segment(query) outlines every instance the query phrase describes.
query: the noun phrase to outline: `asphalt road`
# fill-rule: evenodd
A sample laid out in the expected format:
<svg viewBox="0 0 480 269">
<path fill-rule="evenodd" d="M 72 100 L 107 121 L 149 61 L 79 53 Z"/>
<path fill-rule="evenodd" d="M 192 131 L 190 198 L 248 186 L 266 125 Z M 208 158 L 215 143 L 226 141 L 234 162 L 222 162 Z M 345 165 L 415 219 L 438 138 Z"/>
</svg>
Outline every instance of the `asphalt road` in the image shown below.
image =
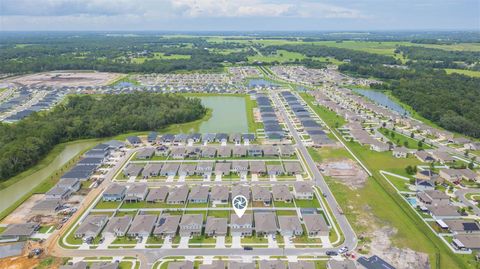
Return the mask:
<svg viewBox="0 0 480 269">
<path fill-rule="evenodd" d="M 476 216 L 480 216 L 480 208 L 476 205 L 470 202 L 465 196 L 467 194 L 472 193 L 476 193 L 480 195 L 480 189 L 460 189 L 456 191 L 455 190 L 455 194 L 462 203 L 473 208 L 473 210 Z"/>
</svg>

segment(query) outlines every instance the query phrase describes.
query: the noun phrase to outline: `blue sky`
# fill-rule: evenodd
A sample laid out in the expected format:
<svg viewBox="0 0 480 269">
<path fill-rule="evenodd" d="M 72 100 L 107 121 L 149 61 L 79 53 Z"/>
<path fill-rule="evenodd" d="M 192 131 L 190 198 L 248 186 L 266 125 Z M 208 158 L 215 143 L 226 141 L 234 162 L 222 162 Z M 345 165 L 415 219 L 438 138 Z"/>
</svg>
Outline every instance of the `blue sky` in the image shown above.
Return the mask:
<svg viewBox="0 0 480 269">
<path fill-rule="evenodd" d="M 248 30 L 257 31 L 265 30 L 290 31 L 303 30 L 307 31 L 384 30 L 480 30 L 480 0 L 474 0 L 315 0 L 180 0 L 0 0 L 0 30 L 161 30 L 184 31 L 244 31 Z"/>
</svg>

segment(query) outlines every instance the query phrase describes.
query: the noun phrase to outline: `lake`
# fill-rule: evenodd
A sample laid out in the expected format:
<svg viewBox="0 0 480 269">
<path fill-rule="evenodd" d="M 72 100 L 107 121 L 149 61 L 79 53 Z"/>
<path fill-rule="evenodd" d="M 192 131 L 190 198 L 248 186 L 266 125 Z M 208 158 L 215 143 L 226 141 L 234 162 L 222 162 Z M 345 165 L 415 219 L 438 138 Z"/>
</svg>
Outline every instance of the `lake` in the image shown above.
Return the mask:
<svg viewBox="0 0 480 269">
<path fill-rule="evenodd" d="M 409 115 L 409 112 L 402 107 L 383 93 L 379 91 L 371 90 L 367 90 L 358 88 L 354 88 L 353 91 L 362 95 L 373 101 L 378 104 L 402 115 Z"/>
<path fill-rule="evenodd" d="M 84 150 L 97 144 L 99 142 L 93 141 L 83 141 L 79 142 L 68 144 L 62 152 L 47 166 L 41 169 L 4 189 L 0 190 L 0 212 L 1 212 L 9 207 L 45 180 L 54 172 L 59 169 L 75 156 Z"/>
<path fill-rule="evenodd" d="M 246 112 L 246 102 L 244 97 L 226 96 L 209 96 L 207 97 L 200 97 L 202 104 L 208 108 L 212 109 L 212 115 L 210 119 L 200 124 L 198 132 L 202 133 L 216 133 L 220 132 L 227 133 L 248 133 L 248 122 Z"/>
</svg>

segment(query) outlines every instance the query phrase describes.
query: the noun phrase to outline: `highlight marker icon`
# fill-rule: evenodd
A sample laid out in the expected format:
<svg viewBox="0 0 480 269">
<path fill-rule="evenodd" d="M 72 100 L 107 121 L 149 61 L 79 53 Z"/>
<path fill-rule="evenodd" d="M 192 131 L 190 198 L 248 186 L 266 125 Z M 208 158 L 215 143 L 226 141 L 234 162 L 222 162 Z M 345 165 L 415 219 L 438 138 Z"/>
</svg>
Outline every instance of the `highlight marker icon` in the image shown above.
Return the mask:
<svg viewBox="0 0 480 269">
<path fill-rule="evenodd" d="M 245 196 L 241 195 L 236 195 L 232 200 L 232 202 L 233 208 L 237 216 L 240 218 L 242 217 L 246 210 L 248 205 L 248 200 Z"/>
</svg>

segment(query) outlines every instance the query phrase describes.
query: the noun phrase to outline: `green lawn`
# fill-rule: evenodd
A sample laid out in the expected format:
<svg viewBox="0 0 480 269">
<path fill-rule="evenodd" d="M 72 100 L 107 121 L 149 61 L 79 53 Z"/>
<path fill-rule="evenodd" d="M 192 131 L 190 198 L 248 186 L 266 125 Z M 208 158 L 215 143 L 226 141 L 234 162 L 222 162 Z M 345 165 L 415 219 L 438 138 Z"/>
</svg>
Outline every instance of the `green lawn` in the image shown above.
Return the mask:
<svg viewBox="0 0 480 269">
<path fill-rule="evenodd" d="M 392 184 L 400 191 L 406 191 L 406 192 L 411 191 L 413 191 L 408 188 L 409 184 L 410 186 L 409 181 L 396 177 L 388 175 L 385 175 Z"/>
<path fill-rule="evenodd" d="M 419 141 L 416 140 L 394 131 L 384 128 L 379 128 L 378 130 L 393 143 L 398 146 L 405 146 L 406 148 L 413 149 L 428 149 L 432 148 L 427 144 L 422 142 L 422 147 L 418 146 Z"/>
<path fill-rule="evenodd" d="M 461 74 L 472 77 L 480 77 L 480 71 L 469 70 L 459 69 L 446 69 L 444 70 L 448 73 L 446 74 L 458 73 L 456 74 Z"/>
<path fill-rule="evenodd" d="M 231 212 L 228 210 L 209 210 L 208 212 L 208 216 L 211 216 L 221 218 L 225 218 L 229 219 L 230 217 Z"/>
<path fill-rule="evenodd" d="M 295 203 L 297 207 L 302 208 L 320 208 L 320 204 L 318 200 L 315 198 L 312 200 L 303 200 L 295 199 Z"/>
<path fill-rule="evenodd" d="M 216 243 L 216 239 L 212 237 L 207 237 L 203 235 L 201 236 L 196 236 L 192 237 L 189 241 L 189 244 L 196 243 L 202 244 L 200 243 L 209 244 L 214 244 Z"/>
<path fill-rule="evenodd" d="M 141 201 L 139 202 L 124 202 L 120 208 L 123 209 L 129 209 L 150 208 L 163 208 L 165 205 L 165 203 L 150 203 L 145 201 Z"/>
<path fill-rule="evenodd" d="M 131 62 L 137 64 L 141 64 L 148 60 L 169 60 L 186 59 L 190 59 L 191 57 L 190 55 L 186 55 L 176 54 L 166 55 L 163 53 L 159 52 L 155 52 L 153 56 L 151 57 L 139 57 L 131 58 Z"/>
<path fill-rule="evenodd" d="M 297 214 L 296 210 L 276 210 L 275 212 L 277 216 L 296 216 Z"/>
<path fill-rule="evenodd" d="M 122 202 L 107 201 L 103 201 L 101 200 L 95 205 L 94 209 L 116 209 L 121 203 Z"/>
<path fill-rule="evenodd" d="M 118 237 L 111 243 L 114 244 L 137 244 L 137 240 L 134 238 L 132 238 L 125 236 L 123 237 Z"/>
<path fill-rule="evenodd" d="M 251 63 L 256 62 L 270 63 L 275 62 L 293 62 L 298 59 L 299 61 L 307 57 L 303 54 L 295 52 L 292 52 L 284 50 L 277 50 L 275 54 L 267 55 L 262 55 L 258 54 L 254 56 L 249 56 L 247 60 Z"/>
<path fill-rule="evenodd" d="M 287 203 L 289 202 L 274 201 L 274 206 L 277 207 L 295 207 L 295 204 L 293 202 Z"/>
</svg>

